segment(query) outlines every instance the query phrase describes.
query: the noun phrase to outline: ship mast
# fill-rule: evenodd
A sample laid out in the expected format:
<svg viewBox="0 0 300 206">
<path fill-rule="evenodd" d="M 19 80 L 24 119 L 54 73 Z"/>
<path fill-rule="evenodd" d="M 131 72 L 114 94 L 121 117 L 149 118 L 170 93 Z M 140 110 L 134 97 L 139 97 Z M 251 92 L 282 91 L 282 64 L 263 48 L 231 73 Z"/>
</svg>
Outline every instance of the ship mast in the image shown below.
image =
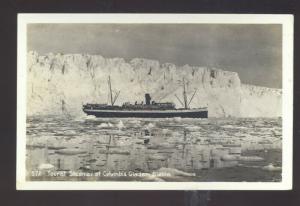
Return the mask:
<svg viewBox="0 0 300 206">
<path fill-rule="evenodd" d="M 184 105 L 185 109 L 189 108 L 188 107 L 187 100 L 186 91 L 185 84 L 185 80 L 183 77 L 183 91 Z"/>
<path fill-rule="evenodd" d="M 110 75 L 108 79 L 108 84 L 110 92 L 111 105 L 113 106 L 113 98 L 112 93 L 111 84 Z"/>
</svg>

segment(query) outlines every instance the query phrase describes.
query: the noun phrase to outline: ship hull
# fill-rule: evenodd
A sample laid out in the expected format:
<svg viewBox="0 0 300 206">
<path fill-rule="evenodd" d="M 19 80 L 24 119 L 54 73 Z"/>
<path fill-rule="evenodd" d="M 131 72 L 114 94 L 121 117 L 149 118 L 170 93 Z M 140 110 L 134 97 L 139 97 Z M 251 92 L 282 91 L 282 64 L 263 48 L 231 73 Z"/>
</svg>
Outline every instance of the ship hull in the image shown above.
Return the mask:
<svg viewBox="0 0 300 206">
<path fill-rule="evenodd" d="M 167 110 L 162 111 L 156 110 L 158 111 L 147 111 L 139 110 L 141 111 L 129 110 L 119 110 L 121 111 L 115 110 L 102 110 L 84 109 L 83 111 L 88 115 L 93 115 L 100 118 L 116 118 L 114 117 L 121 118 L 171 118 L 175 117 L 188 118 L 207 118 L 208 116 L 208 111 L 199 109 L 199 110 L 195 109 L 189 110 L 177 110 L 165 111 Z"/>
</svg>

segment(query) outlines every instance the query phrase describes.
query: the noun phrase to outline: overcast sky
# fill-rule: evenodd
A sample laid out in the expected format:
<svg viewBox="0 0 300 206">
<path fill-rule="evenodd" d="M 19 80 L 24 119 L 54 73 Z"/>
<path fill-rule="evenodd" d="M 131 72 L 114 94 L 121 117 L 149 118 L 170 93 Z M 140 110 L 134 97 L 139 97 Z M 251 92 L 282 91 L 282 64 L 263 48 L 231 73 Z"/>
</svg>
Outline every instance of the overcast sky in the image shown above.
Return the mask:
<svg viewBox="0 0 300 206">
<path fill-rule="evenodd" d="M 139 57 L 158 60 L 162 63 L 169 62 L 181 66 L 187 64 L 195 66 L 214 66 L 225 70 L 238 72 L 242 82 L 262 86 L 281 88 L 281 84 L 282 59 L 281 55 L 282 43 L 282 31 L 281 25 L 244 25 L 212 24 L 119 24 L 30 24 L 28 27 L 28 50 L 36 50 L 39 54 L 54 53 L 80 53 L 99 54 L 105 57 L 120 57 L 129 60 L 136 57 Z"/>
</svg>

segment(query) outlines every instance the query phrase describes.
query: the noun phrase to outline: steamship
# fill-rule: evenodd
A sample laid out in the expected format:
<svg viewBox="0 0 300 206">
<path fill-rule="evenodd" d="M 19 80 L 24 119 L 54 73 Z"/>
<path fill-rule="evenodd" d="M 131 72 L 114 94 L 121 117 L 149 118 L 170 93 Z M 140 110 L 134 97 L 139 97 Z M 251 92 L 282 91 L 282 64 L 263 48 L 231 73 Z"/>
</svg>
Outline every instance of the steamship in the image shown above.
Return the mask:
<svg viewBox="0 0 300 206">
<path fill-rule="evenodd" d="M 175 117 L 188 118 L 208 118 L 208 111 L 206 107 L 198 108 L 188 108 L 195 95 L 196 90 L 188 102 L 186 91 L 185 80 L 183 78 L 183 101 L 175 95 L 179 102 L 182 104 L 183 108 L 176 108 L 174 103 L 170 102 L 159 102 L 151 101 L 151 96 L 147 92 L 145 95 L 145 103 L 136 103 L 132 104 L 128 102 L 123 103 L 121 106 L 114 105 L 120 93 L 119 90 L 113 98 L 110 76 L 108 79 L 108 85 L 110 93 L 110 104 L 94 104 L 88 103 L 83 105 L 83 112 L 89 115 L 93 115 L 100 118 L 155 118 L 171 118 Z"/>
</svg>

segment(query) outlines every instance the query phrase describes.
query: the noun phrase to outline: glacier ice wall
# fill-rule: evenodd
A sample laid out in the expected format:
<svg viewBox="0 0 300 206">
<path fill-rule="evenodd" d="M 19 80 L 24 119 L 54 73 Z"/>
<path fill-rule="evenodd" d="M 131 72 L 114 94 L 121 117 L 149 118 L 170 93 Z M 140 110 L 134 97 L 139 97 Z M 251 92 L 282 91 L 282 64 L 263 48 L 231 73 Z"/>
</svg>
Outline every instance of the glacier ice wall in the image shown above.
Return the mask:
<svg viewBox="0 0 300 206">
<path fill-rule="evenodd" d="M 144 101 L 144 93 L 150 93 L 154 101 L 171 101 L 175 103 L 177 107 L 182 107 L 175 95 L 182 97 L 182 87 L 180 82 L 184 77 L 188 82 L 188 97 L 191 97 L 197 88 L 196 94 L 190 105 L 191 108 L 202 107 L 208 107 L 210 117 L 276 117 L 281 116 L 281 89 L 276 89 L 242 84 L 237 73 L 233 72 L 225 71 L 215 68 L 197 67 L 186 65 L 179 67 L 173 64 L 169 63 L 160 64 L 158 61 L 138 58 L 127 61 L 121 58 L 105 58 L 99 55 L 77 54 L 54 54 L 40 55 L 32 51 L 27 54 L 27 115 L 50 114 L 59 114 L 84 115 L 81 109 L 84 103 L 108 103 L 108 83 L 107 85 L 108 74 L 112 79 L 112 84 L 114 92 L 121 91 L 116 104 L 121 104 L 127 102 Z"/>
</svg>

